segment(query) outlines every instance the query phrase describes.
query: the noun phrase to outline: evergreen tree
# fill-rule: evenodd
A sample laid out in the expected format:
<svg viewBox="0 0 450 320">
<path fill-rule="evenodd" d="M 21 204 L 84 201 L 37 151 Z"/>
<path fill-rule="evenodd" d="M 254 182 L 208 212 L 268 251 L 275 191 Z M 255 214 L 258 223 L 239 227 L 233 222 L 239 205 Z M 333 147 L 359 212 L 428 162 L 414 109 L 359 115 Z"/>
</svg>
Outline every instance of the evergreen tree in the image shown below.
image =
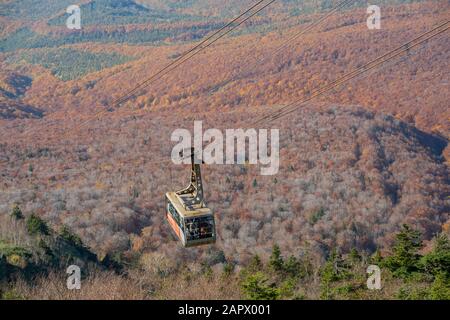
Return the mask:
<svg viewBox="0 0 450 320">
<path fill-rule="evenodd" d="M 450 300 L 450 282 L 448 278 L 448 275 L 444 273 L 440 273 L 438 274 L 437 274 L 435 279 L 430 289 L 429 298 L 432 300 Z"/>
<path fill-rule="evenodd" d="M 349 255 L 350 262 L 354 265 L 360 262 L 361 262 L 362 258 L 360 254 L 356 248 L 352 248 Z"/>
<path fill-rule="evenodd" d="M 322 268 L 320 273 L 321 279 L 321 299 L 329 299 L 333 298 L 333 288 L 332 283 L 344 280 L 350 279 L 353 275 L 350 267 L 348 263 L 343 259 L 341 254 L 335 249 L 333 249 L 327 261 Z"/>
<path fill-rule="evenodd" d="M 63 225 L 60 232 L 60 237 L 66 241 L 70 244 L 77 247 L 83 247 L 83 244 L 81 238 L 77 235 L 72 232 L 68 226 L 64 225 Z"/>
<path fill-rule="evenodd" d="M 268 284 L 268 280 L 266 276 L 261 272 L 256 273 L 251 275 L 247 277 L 244 281 L 241 286 L 244 293 L 247 299 L 254 300 L 274 300 L 278 299 L 280 294 L 278 289 L 276 288 L 274 284 Z"/>
<path fill-rule="evenodd" d="M 23 214 L 20 208 L 16 203 L 13 208 L 11 213 L 11 217 L 15 219 L 16 220 L 20 220 L 24 218 Z"/>
<path fill-rule="evenodd" d="M 446 234 L 442 233 L 435 237 L 433 250 L 429 253 L 422 257 L 421 264 L 426 273 L 435 275 L 442 274 L 449 279 L 450 275 L 450 240 Z"/>
<path fill-rule="evenodd" d="M 255 255 L 254 255 L 249 264 L 247 268 L 249 272 L 255 272 L 260 271 L 263 269 L 263 265 L 261 260 L 259 256 L 257 254 Z"/>
<path fill-rule="evenodd" d="M 420 256 L 418 252 L 422 247 L 421 233 L 418 231 L 413 229 L 407 225 L 403 225 L 401 231 L 396 236 L 396 242 L 393 248 L 393 254 L 385 259 L 384 264 L 392 271 L 394 275 L 401 277 L 409 277 L 414 272 L 419 271 L 419 264 Z"/>
<path fill-rule="evenodd" d="M 383 263 L 383 257 L 381 255 L 380 250 L 377 249 L 372 255 L 369 260 L 371 264 L 380 265 Z"/>
<path fill-rule="evenodd" d="M 298 277 L 303 276 L 303 273 L 301 271 L 301 264 L 299 260 L 295 257 L 291 255 L 286 261 L 283 268 L 287 275 L 291 276 L 292 277 Z"/>
<path fill-rule="evenodd" d="M 326 282 L 330 282 L 337 281 L 349 278 L 351 276 L 350 267 L 348 263 L 342 257 L 342 255 L 335 248 L 331 253 L 329 257 L 323 267 L 321 271 L 321 276 L 322 280 Z"/>
<path fill-rule="evenodd" d="M 26 221 L 26 225 L 28 233 L 31 235 L 41 234 L 44 235 L 49 235 L 50 231 L 46 223 L 40 218 L 34 214 L 31 214 Z"/>
<path fill-rule="evenodd" d="M 281 251 L 279 246 L 275 244 L 273 247 L 272 253 L 269 262 L 269 266 L 275 271 L 283 271 L 284 263 L 283 259 L 281 255 Z"/>
</svg>

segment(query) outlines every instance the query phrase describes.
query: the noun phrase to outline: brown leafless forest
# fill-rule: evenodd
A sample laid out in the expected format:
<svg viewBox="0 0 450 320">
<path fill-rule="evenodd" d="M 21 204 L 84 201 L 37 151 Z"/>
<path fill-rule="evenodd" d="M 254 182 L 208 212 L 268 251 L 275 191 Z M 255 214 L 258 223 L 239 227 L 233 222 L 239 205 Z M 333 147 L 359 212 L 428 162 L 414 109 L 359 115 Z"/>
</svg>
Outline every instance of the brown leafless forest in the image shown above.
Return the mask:
<svg viewBox="0 0 450 320">
<path fill-rule="evenodd" d="M 306 99 L 316 87 L 327 84 L 449 18 L 448 1 L 379 1 L 383 11 L 382 30 L 366 30 L 366 5 L 356 5 L 341 11 L 276 54 L 270 54 L 297 32 L 319 17 L 338 1 L 305 1 L 300 14 L 295 8 L 297 1 L 282 1 L 154 83 L 120 106 L 112 104 L 117 98 L 175 59 L 238 13 L 236 7 L 250 6 L 250 1 L 195 1 L 185 7 L 180 1 L 142 0 L 130 7 L 134 21 L 108 18 L 109 1 L 101 0 L 99 8 L 106 12 L 102 18 L 89 11 L 81 37 L 61 26 L 61 9 L 49 6 L 52 16 L 35 9 L 31 15 L 19 0 L 0 4 L 5 13 L 0 18 L 0 239 L 0 271 L 9 276 L 0 277 L 0 297 L 48 299 L 230 299 L 251 298 L 245 288 L 249 281 L 276 283 L 278 298 L 337 299 L 449 298 L 448 274 L 441 285 L 440 276 L 422 277 L 411 285 L 390 263 L 385 272 L 386 284 L 381 293 L 371 293 L 359 289 L 365 282 L 365 266 L 377 256 L 395 256 L 398 232 L 406 224 L 421 234 L 420 255 L 434 254 L 438 236 L 450 236 L 450 182 L 449 177 L 450 97 L 448 71 L 450 40 L 447 32 L 402 57 L 298 108 L 293 114 L 260 127 L 280 129 L 280 171 L 274 176 L 261 176 L 258 165 L 203 165 L 206 203 L 215 213 L 218 237 L 216 245 L 183 249 L 173 236 L 164 214 L 164 192 L 182 189 L 189 180 L 189 166 L 170 163 L 171 133 L 177 128 L 193 129 L 194 120 L 203 120 L 203 128 L 247 128 L 254 120 L 292 101 Z M 329 279 L 354 289 L 355 295 L 324 286 L 327 265 L 337 252 L 350 264 L 353 276 Z M 86 266 L 82 291 L 65 291 L 65 258 L 51 258 L 49 252 L 66 257 L 68 248 L 77 251 L 66 259 Z M 273 270 L 274 245 L 280 247 L 286 269 Z M 30 216 L 44 220 L 48 232 L 30 232 Z M 14 208 L 19 208 L 23 218 L 11 218 Z M 151 8 L 152 20 L 147 22 L 144 8 Z M 442 284 L 448 296 L 435 294 Z M 295 265 L 296 275 L 292 277 L 288 267 Z M 450 248 L 443 245 L 448 256 Z"/>
</svg>

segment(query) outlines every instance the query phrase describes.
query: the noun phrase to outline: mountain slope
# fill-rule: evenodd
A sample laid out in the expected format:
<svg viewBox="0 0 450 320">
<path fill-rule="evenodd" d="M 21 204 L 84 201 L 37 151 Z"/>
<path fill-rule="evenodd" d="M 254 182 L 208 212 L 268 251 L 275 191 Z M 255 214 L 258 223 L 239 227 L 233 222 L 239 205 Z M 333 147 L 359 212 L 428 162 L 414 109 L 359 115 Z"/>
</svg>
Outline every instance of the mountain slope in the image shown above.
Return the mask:
<svg viewBox="0 0 450 320">
<path fill-rule="evenodd" d="M 253 253 L 266 254 L 274 241 L 291 253 L 308 241 L 319 255 L 325 254 L 336 245 L 347 251 L 353 247 L 372 252 L 391 243 L 391 236 L 404 222 L 416 226 L 423 232 L 425 239 L 429 239 L 449 221 L 449 201 L 446 196 L 450 190 L 449 173 L 442 156 L 447 141 L 423 132 L 390 116 L 369 112 L 359 108 L 336 107 L 321 109 L 317 106 L 300 110 L 288 119 L 273 123 L 270 128 L 281 128 L 280 172 L 274 176 L 260 176 L 259 168 L 251 166 L 204 166 L 206 197 L 209 205 L 216 214 L 219 239 L 216 246 L 237 262 L 244 261 Z M 171 238 L 168 225 L 164 221 L 164 204 L 160 199 L 160 194 L 184 186 L 189 176 L 186 168 L 165 163 L 154 163 L 155 159 L 169 155 L 171 146 L 166 143 L 175 128 L 193 128 L 188 113 L 178 113 L 178 120 L 169 112 L 114 120 L 104 124 L 96 123 L 95 136 L 84 130 L 71 139 L 65 137 L 66 145 L 51 145 L 44 140 L 31 147 L 14 143 L 2 143 L 3 176 L 0 211 L 5 214 L 13 201 L 23 205 L 25 211 L 32 209 L 55 224 L 68 224 L 90 246 L 102 252 L 130 250 L 129 244 L 132 240 L 132 250 L 156 250 L 168 253 L 175 250 L 174 258 L 186 259 L 175 241 L 166 241 Z M 229 128 L 246 119 L 254 119 L 260 113 L 248 110 L 226 113 L 209 113 L 204 127 Z M 204 254 L 205 248 L 187 250 L 195 257 Z M 30 183 L 37 189 L 29 190 Z"/>
<path fill-rule="evenodd" d="M 43 111 L 26 103 L 21 100 L 28 90 L 32 83 L 32 79 L 30 77 L 14 72 L 3 70 L 0 74 L 0 119 L 34 118 L 43 118 Z"/>
</svg>

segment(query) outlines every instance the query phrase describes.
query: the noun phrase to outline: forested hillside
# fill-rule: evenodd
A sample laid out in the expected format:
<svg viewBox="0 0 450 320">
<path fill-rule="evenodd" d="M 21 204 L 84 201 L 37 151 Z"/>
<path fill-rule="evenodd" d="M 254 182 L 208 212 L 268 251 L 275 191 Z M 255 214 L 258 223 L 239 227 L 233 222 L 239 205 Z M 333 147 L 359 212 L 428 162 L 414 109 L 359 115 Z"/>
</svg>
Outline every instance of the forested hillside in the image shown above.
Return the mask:
<svg viewBox="0 0 450 320">
<path fill-rule="evenodd" d="M 294 34 L 319 17 L 315 15 L 305 15 L 283 19 L 277 15 L 258 17 L 212 49 L 206 51 L 172 72 L 165 79 L 140 92 L 126 107 L 130 109 L 193 106 L 203 110 L 212 110 L 244 105 L 270 105 L 284 103 L 307 96 L 310 91 L 320 85 L 326 83 L 395 47 L 444 19 L 447 12 L 443 0 L 405 6 L 392 6 L 384 11 L 383 22 L 385 28 L 377 32 L 369 32 L 365 24 L 366 17 L 365 8 L 346 10 L 329 18 L 324 25 L 309 33 L 274 55 L 274 51 Z M 90 113 L 94 106 L 104 106 L 163 65 L 171 62 L 189 49 L 193 40 L 199 39 L 226 22 L 212 19 L 199 22 L 184 22 L 101 26 L 87 26 L 81 31 L 68 31 L 61 27 L 48 30 L 49 26 L 18 27 L 1 40 L 0 50 L 4 51 L 3 69 L 8 73 L 26 67 L 26 76 L 33 78 L 39 75 L 46 85 L 40 87 L 41 80 L 33 82 L 34 89 L 27 91 L 25 102 L 37 108 L 71 111 L 75 103 Z M 412 51 L 406 59 L 401 59 L 346 86 L 322 100 L 329 103 L 358 104 L 376 110 L 380 110 L 417 125 L 421 129 L 448 137 L 448 90 L 438 90 L 448 82 L 445 69 L 448 58 L 448 37 L 444 37 Z M 81 77 L 93 71 L 104 71 L 86 78 Z M 40 65 L 49 71 L 44 77 Z M 50 64 L 45 58 L 46 53 L 53 60 Z M 74 55 L 63 54 L 73 49 Z M 66 81 L 79 78 L 74 84 Z M 123 90 L 114 90 L 119 83 Z M 62 82 L 48 77 L 57 76 Z M 95 81 L 96 87 L 86 84 Z"/>
<path fill-rule="evenodd" d="M 425 133 L 392 117 L 355 108 L 336 107 L 315 111 L 318 107 L 300 110 L 296 115 L 273 124 L 281 127 L 280 172 L 274 176 L 260 176 L 258 166 L 204 166 L 206 196 L 209 205 L 216 214 L 219 238 L 217 246 L 237 263 L 245 261 L 254 253 L 267 254 L 274 242 L 291 252 L 306 241 L 313 247 L 316 255 L 325 257 L 335 244 L 347 251 L 354 247 L 371 252 L 389 245 L 394 231 L 403 223 L 415 225 L 428 240 L 449 221 L 449 205 L 447 197 L 449 191 L 448 170 L 442 155 L 445 140 Z M 147 113 L 141 116 L 124 118 L 97 125 L 94 134 L 102 139 L 81 142 L 79 136 L 60 145 L 42 144 L 23 147 L 17 142 L 1 143 L 3 170 L 2 190 L 0 211 L 6 215 L 13 203 L 20 203 L 24 212 L 34 212 L 56 225 L 67 224 L 90 246 L 98 252 L 115 252 L 147 250 L 170 253 L 173 258 L 192 259 L 205 253 L 205 249 L 188 249 L 189 255 L 174 242 L 165 240 L 170 236 L 168 225 L 164 221 L 164 203 L 159 196 L 168 190 L 177 189 L 185 185 L 189 176 L 187 167 L 155 163 L 153 159 L 170 154 L 170 134 L 178 126 L 192 130 L 192 120 L 175 119 L 170 112 L 159 116 Z M 247 119 L 255 118 L 255 111 L 240 110 L 229 114 L 208 114 L 207 126 L 224 128 Z M 153 132 L 148 128 L 158 128 L 158 133 Z"/>
<path fill-rule="evenodd" d="M 450 265 L 450 239 L 444 234 L 439 234 L 433 240 L 427 253 L 422 253 L 424 246 L 420 233 L 405 224 L 395 236 L 395 243 L 389 254 L 382 256 L 377 252 L 370 256 L 355 249 L 343 255 L 338 248 L 333 249 L 326 261 L 319 262 L 312 258 L 310 248 L 304 247 L 300 256 L 288 255 L 281 251 L 278 245 L 274 245 L 270 257 L 265 260 L 254 254 L 247 264 L 236 265 L 228 260 L 221 251 L 210 250 L 208 257 L 195 263 L 175 263 L 169 258 L 157 253 L 133 257 L 130 262 L 105 259 L 100 266 L 92 261 L 84 271 L 80 290 L 65 290 L 64 270 L 57 267 L 50 268 L 32 263 L 33 259 L 26 249 L 18 246 L 12 247 L 0 242 L 0 294 L 2 299 L 160 299 L 239 299 L 262 300 L 291 299 L 370 299 L 441 300 L 450 299 L 449 269 Z M 63 245 L 57 254 L 80 263 L 80 246 L 85 253 L 89 253 L 78 238 L 64 228 L 57 239 Z M 367 264 L 375 264 L 382 266 L 381 283 L 381 290 L 367 290 L 366 277 Z M 40 225 L 29 221 L 37 221 L 27 218 L 28 233 L 36 239 L 49 237 L 42 234 L 30 233 L 39 229 L 30 227 Z M 54 252 L 40 239 L 39 245 L 48 255 Z M 16 206 L 9 219 L 17 224 L 17 212 L 21 211 Z M 40 274 L 30 280 L 30 272 L 40 270 Z M 120 271 L 125 262 L 128 266 L 126 274 Z M 42 227 L 46 222 L 38 221 Z"/>
</svg>

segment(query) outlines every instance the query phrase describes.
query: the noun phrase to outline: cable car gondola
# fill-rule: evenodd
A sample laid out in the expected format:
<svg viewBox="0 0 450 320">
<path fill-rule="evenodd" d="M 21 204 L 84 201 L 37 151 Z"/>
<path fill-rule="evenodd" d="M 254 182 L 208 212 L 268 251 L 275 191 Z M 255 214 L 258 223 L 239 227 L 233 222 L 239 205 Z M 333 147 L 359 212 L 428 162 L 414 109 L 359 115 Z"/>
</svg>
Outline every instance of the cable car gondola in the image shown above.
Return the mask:
<svg viewBox="0 0 450 320">
<path fill-rule="evenodd" d="M 206 205 L 203 198 L 203 189 L 199 163 L 195 163 L 194 158 L 194 148 L 190 148 L 192 169 L 190 185 L 185 189 L 175 192 L 166 192 L 166 199 L 167 219 L 173 231 L 184 247 L 188 247 L 213 243 L 215 244 L 216 236 L 214 216 L 212 212 Z M 182 156 L 182 152 L 179 154 Z"/>
</svg>

